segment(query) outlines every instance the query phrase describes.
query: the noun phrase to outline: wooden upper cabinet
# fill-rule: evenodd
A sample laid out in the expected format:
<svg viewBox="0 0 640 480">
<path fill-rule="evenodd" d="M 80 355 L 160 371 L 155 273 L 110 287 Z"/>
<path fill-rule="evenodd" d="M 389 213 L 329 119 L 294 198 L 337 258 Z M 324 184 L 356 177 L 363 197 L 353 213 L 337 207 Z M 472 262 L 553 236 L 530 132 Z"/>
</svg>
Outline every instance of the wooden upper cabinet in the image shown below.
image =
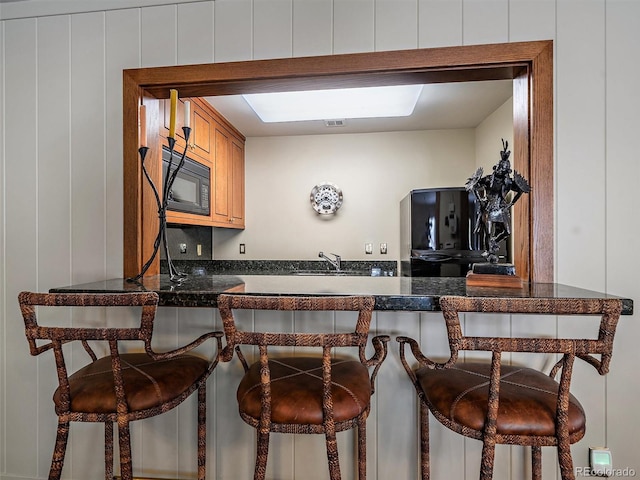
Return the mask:
<svg viewBox="0 0 640 480">
<path fill-rule="evenodd" d="M 212 226 L 230 228 L 244 228 L 244 148 L 245 138 L 205 100 L 198 98 L 179 99 L 176 115 L 176 150 L 181 154 L 186 145 L 182 129 L 184 122 L 184 100 L 191 100 L 191 130 L 187 152 L 187 156 L 210 167 L 210 216 L 205 216 L 167 210 L 167 219 L 168 223 Z M 169 131 L 170 115 L 170 100 L 164 100 L 162 109 L 164 120 L 161 124 L 160 134 L 165 136 L 162 143 L 166 144 L 166 137 Z"/>
<path fill-rule="evenodd" d="M 245 224 L 245 220 L 244 216 L 245 210 L 245 191 L 244 187 L 245 175 L 244 165 L 245 167 L 244 143 L 232 137 L 231 146 L 231 196 L 232 200 L 231 209 L 231 222 L 233 228 L 244 228 Z"/>
<path fill-rule="evenodd" d="M 211 158 L 212 151 L 211 150 L 212 143 L 211 139 L 212 135 L 212 127 L 213 119 L 202 110 L 199 108 L 192 108 L 192 129 L 189 148 L 191 152 L 196 154 L 204 158 Z"/>
<path fill-rule="evenodd" d="M 216 224 L 230 228 L 244 228 L 245 224 L 244 219 L 244 142 L 240 141 L 221 125 L 215 125 L 214 130 L 214 161 L 212 177 L 214 195 L 212 221 Z"/>
</svg>

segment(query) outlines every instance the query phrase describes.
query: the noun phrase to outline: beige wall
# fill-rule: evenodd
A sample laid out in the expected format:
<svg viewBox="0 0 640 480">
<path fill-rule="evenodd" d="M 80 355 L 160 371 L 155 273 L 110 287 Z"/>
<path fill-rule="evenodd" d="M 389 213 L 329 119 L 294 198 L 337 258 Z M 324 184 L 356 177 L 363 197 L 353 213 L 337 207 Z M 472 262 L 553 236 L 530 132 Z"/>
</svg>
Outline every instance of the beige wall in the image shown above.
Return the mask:
<svg viewBox="0 0 640 480">
<path fill-rule="evenodd" d="M 243 232 L 214 230 L 214 259 L 317 259 L 318 251 L 333 252 L 348 260 L 380 259 L 399 260 L 399 202 L 411 189 L 444 186 L 461 186 L 474 171 L 475 153 L 474 129 L 455 130 L 277 137 L 253 137 L 246 140 L 246 220 L 248 227 Z M 310 207 L 309 196 L 313 186 L 324 181 L 335 183 L 343 190 L 344 204 L 334 216 L 319 215 Z M 374 255 L 365 255 L 364 243 L 374 243 Z M 247 255 L 238 255 L 238 243 L 246 243 Z M 388 243 L 388 255 L 380 255 L 379 243 Z"/>
<path fill-rule="evenodd" d="M 638 83 L 640 64 L 634 62 L 640 42 L 640 2 L 620 0 L 228 0 L 185 2 L 106 0 L 91 2 L 92 12 L 76 13 L 90 2 L 29 0 L 0 6 L 0 339 L 0 479 L 45 479 L 56 430 L 50 397 L 54 385 L 52 361 L 28 355 L 16 301 L 19 290 L 46 290 L 54 286 L 121 276 L 122 267 L 122 146 L 121 75 L 124 68 L 206 62 L 548 39 L 555 41 L 555 276 L 559 282 L 636 298 L 640 292 L 636 276 L 640 262 L 634 251 L 639 236 L 637 184 L 640 172 L 635 139 L 640 129 Z M 635 369 L 640 328 L 635 316 L 622 319 L 610 376 L 603 378 L 579 368 L 574 387 L 590 417 L 586 438 L 573 447 L 577 466 L 585 466 L 588 445 L 609 445 L 616 467 L 640 469 L 635 438 L 640 425 L 634 402 L 640 395 Z M 369 479 L 416 479 L 416 404 L 394 350 L 381 372 L 369 433 Z M 233 397 L 238 372 L 238 364 L 222 367 L 210 381 L 210 478 L 232 480 L 250 478 L 253 453 L 252 431 L 238 419 Z M 194 402 L 156 420 L 135 426 L 134 453 L 139 471 L 177 477 L 193 472 Z M 325 479 L 324 458 L 317 439 L 276 439 L 270 473 L 273 478 Z M 477 478 L 478 443 L 436 428 L 432 431 L 434 479 Z M 100 426 L 74 426 L 64 478 L 86 479 L 102 477 Z M 179 344 L 217 321 L 214 310 L 161 309 L 157 340 L 162 344 Z M 377 313 L 376 330 L 414 336 L 430 347 L 441 346 L 438 314 Z M 496 479 L 521 479 L 527 464 L 519 449 L 499 448 Z M 541 317 L 523 327 L 528 331 L 575 334 L 579 326 Z M 309 213 L 304 197 L 314 182 L 326 179 L 308 170 L 300 184 L 300 199 L 291 203 Z M 365 236 L 378 243 L 378 233 L 363 231 L 348 248 L 358 252 Z M 545 478 L 557 478 L 552 451 L 545 454 Z M 345 437 L 340 438 L 345 467 L 349 466 L 352 449 Z M 343 180 L 347 200 L 361 188 Z M 499 323 L 506 333 L 515 328 L 507 318 Z M 280 177 L 267 178 L 277 187 Z"/>
<path fill-rule="evenodd" d="M 475 155 L 477 167 L 482 167 L 485 174 L 491 173 L 493 166 L 497 164 L 500 159 L 500 152 L 502 148 L 501 140 L 503 139 L 508 142 L 510 151 L 513 152 L 513 100 L 509 99 L 476 128 Z M 513 153 L 511 159 L 513 162 Z"/>
</svg>

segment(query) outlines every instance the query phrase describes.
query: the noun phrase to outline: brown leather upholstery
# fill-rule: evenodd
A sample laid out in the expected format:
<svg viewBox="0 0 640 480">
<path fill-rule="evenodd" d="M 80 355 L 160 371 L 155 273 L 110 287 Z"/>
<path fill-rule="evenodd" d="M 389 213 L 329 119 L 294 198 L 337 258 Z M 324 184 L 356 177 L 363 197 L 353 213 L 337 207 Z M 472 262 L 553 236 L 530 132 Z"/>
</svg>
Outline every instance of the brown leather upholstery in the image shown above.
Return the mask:
<svg viewBox="0 0 640 480">
<path fill-rule="evenodd" d="M 31 354 L 36 355 L 52 350 L 55 357 L 58 383 L 53 399 L 58 420 L 57 436 L 48 480 L 59 480 L 62 474 L 69 431 L 71 422 L 103 422 L 105 427 L 105 480 L 113 480 L 113 455 L 114 423 L 118 425 L 120 476 L 122 480 L 133 480 L 132 452 L 129 422 L 159 415 L 177 406 L 197 390 L 198 398 L 197 426 L 198 442 L 197 474 L 199 480 L 206 478 L 206 380 L 217 364 L 219 352 L 222 346 L 222 332 L 210 332 L 202 335 L 187 345 L 168 352 L 159 353 L 154 351 L 151 345 L 158 295 L 152 292 L 113 294 L 55 294 L 23 292 L 19 296 L 19 303 L 25 326 L 25 331 Z M 58 318 L 49 307 L 108 307 L 110 325 L 106 327 L 64 327 L 39 325 L 38 316 Z M 71 375 L 68 371 L 65 354 L 71 350 L 63 349 L 63 345 L 71 342 L 81 344 L 87 354 L 84 365 L 82 355 L 74 355 L 74 366 L 85 365 Z M 140 309 L 140 323 L 133 327 L 120 327 L 116 307 L 125 307 L 130 310 Z M 208 338 L 216 338 L 217 350 L 209 361 L 187 353 L 205 342 Z M 136 348 L 144 347 L 144 353 L 120 353 L 121 344 L 133 342 Z M 107 355 L 99 359 L 91 346 L 97 342 L 106 347 Z M 83 323 L 78 315 L 74 322 Z M 50 319 L 45 324 L 56 321 Z"/>
<path fill-rule="evenodd" d="M 620 299 L 569 298 L 482 297 L 442 296 L 439 301 L 446 327 L 451 358 L 442 363 L 431 360 L 422 353 L 416 340 L 402 336 L 396 338 L 400 344 L 400 359 L 420 398 L 420 415 L 421 479 L 430 479 L 429 436 L 429 412 L 445 426 L 459 434 L 483 441 L 480 480 L 492 480 L 496 444 L 531 446 L 532 479 L 541 480 L 541 446 L 557 447 L 558 462 L 563 480 L 575 480 L 570 446 L 585 436 L 586 415 L 579 402 L 570 392 L 574 360 L 579 359 L 594 367 L 601 376 L 608 372 L 613 349 L 613 341 L 621 308 Z M 518 315 L 523 314 L 574 316 L 596 315 L 600 317 L 599 329 L 586 338 L 512 337 L 474 336 L 463 333 L 459 312 L 474 312 L 466 318 L 467 324 L 482 314 Z M 558 360 L 547 374 L 527 367 L 502 364 L 504 352 L 525 352 L 529 354 L 553 354 Z M 488 363 L 458 361 L 462 351 L 483 351 L 492 357 Z M 405 348 L 410 348 L 419 365 L 416 369 L 405 357 Z"/>
<path fill-rule="evenodd" d="M 332 480 L 341 479 L 336 432 L 357 428 L 358 450 L 358 480 L 366 480 L 366 424 L 377 371 L 386 357 L 388 336 L 378 336 L 371 339 L 375 352 L 370 359 L 365 354 L 374 303 L 373 296 L 281 296 L 224 295 L 218 296 L 218 306 L 223 323 L 227 343 L 221 356 L 222 361 L 230 361 L 235 354 L 241 362 L 245 372 L 237 391 L 240 417 L 248 424 L 257 429 L 257 450 L 254 474 L 254 480 L 263 480 L 266 476 L 270 432 L 325 435 L 329 475 Z M 326 326 L 313 328 L 315 333 L 242 331 L 237 328 L 233 312 L 239 309 L 251 310 L 353 312 L 355 329 L 344 333 L 333 332 L 333 321 Z M 257 359 L 250 364 L 240 349 L 240 345 L 257 345 Z M 296 351 L 287 351 L 286 347 L 304 347 L 305 356 Z M 312 325 L 315 319 L 311 315 L 304 320 Z M 277 354 L 273 355 L 270 349 L 279 346 Z M 312 358 L 306 352 L 322 354 Z M 352 352 L 354 357 L 342 356 Z"/>
<path fill-rule="evenodd" d="M 145 353 L 119 355 L 122 362 L 122 372 L 126 400 L 131 412 L 158 407 L 166 402 L 183 394 L 206 372 L 209 365 L 205 359 L 191 355 L 185 355 L 166 360 L 155 361 Z M 69 377 L 71 400 L 70 410 L 74 412 L 95 413 L 116 413 L 116 398 L 111 358 L 107 356 L 89 364 L 76 372 Z M 53 398 L 57 410 L 61 408 L 62 402 L 61 388 L 57 388 Z"/>
<path fill-rule="evenodd" d="M 547 375 L 531 368 L 508 366 L 501 366 L 500 400 L 497 418 L 497 433 L 505 435 L 525 435 L 554 436 L 556 431 L 556 413 L 558 383 Z M 491 365 L 486 363 L 463 362 L 448 369 L 436 369 L 422 368 L 415 372 L 421 387 L 432 410 L 447 418 L 451 421 L 478 431 L 483 431 L 487 417 L 490 371 Z M 570 394 L 568 425 L 570 434 L 584 433 L 586 421 L 584 410 L 576 398 Z"/>
<path fill-rule="evenodd" d="M 272 397 L 271 416 L 273 422 L 280 423 L 321 425 L 323 421 L 322 398 L 322 358 L 299 357 L 269 360 L 271 376 L 271 393 Z M 370 407 L 371 385 L 367 368 L 358 361 L 344 358 L 332 361 L 332 395 L 334 419 L 338 422 L 349 420 L 360 415 Z M 238 388 L 237 396 L 240 412 L 259 420 L 261 412 L 261 395 L 260 364 L 255 362 L 244 376 Z"/>
</svg>

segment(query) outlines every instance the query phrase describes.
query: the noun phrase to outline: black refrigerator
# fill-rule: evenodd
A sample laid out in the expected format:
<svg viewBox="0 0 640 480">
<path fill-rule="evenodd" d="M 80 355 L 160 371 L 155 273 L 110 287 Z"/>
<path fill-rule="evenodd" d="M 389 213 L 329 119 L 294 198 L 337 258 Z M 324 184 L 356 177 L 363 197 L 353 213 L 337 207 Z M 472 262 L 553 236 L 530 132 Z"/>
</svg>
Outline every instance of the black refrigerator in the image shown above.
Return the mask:
<svg viewBox="0 0 640 480">
<path fill-rule="evenodd" d="M 466 191 L 464 187 L 434 188 L 412 190 L 400 203 L 401 276 L 415 276 L 460 277 L 466 275 L 473 263 L 482 263 L 486 261 L 482 255 L 484 248 L 480 235 L 474 233 L 479 206 L 473 193 Z M 499 253 L 502 262 L 508 258 L 508 247 L 504 245 Z"/>
</svg>

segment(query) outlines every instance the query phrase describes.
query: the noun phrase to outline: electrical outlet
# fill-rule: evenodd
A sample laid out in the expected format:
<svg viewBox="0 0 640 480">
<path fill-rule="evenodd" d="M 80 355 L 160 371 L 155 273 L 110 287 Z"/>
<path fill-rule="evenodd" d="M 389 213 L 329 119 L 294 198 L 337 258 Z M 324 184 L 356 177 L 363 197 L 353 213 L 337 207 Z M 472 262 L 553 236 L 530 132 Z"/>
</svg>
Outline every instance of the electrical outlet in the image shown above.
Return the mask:
<svg viewBox="0 0 640 480">
<path fill-rule="evenodd" d="M 372 254 L 373 252 L 373 244 L 371 243 L 366 243 L 365 246 L 365 253 L 368 254 Z"/>
<path fill-rule="evenodd" d="M 187 252 L 187 244 L 185 243 L 180 243 L 179 246 L 179 250 L 181 254 L 186 254 Z"/>
<path fill-rule="evenodd" d="M 242 244 L 239 244 L 239 253 L 241 254 L 245 254 L 246 250 L 245 248 L 245 244 L 244 243 L 240 243 Z"/>
<path fill-rule="evenodd" d="M 593 476 L 609 476 L 608 471 L 609 473 L 613 469 L 611 451 L 605 447 L 589 447 L 589 458 L 590 474 Z"/>
<path fill-rule="evenodd" d="M 380 254 L 387 254 L 387 243 L 380 243 Z"/>
</svg>

